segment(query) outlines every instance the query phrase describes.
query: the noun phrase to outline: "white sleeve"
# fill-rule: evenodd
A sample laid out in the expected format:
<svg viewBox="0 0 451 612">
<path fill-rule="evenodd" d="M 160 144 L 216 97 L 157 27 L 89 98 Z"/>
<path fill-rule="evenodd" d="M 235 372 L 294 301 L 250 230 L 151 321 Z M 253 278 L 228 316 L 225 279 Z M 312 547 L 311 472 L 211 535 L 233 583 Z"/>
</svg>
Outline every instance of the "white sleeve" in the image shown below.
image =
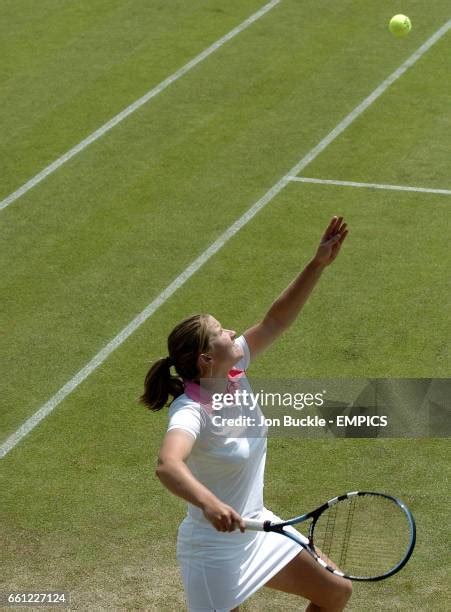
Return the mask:
<svg viewBox="0 0 451 612">
<path fill-rule="evenodd" d="M 242 359 L 234 366 L 235 368 L 245 370 L 248 368 L 250 361 L 250 351 L 246 340 L 243 334 L 234 341 L 242 348 L 244 355 Z"/>
<path fill-rule="evenodd" d="M 167 431 L 174 429 L 181 429 L 188 432 L 196 439 L 202 429 L 201 412 L 198 404 L 186 404 L 177 408 L 172 412 L 170 408 L 168 429 Z"/>
</svg>

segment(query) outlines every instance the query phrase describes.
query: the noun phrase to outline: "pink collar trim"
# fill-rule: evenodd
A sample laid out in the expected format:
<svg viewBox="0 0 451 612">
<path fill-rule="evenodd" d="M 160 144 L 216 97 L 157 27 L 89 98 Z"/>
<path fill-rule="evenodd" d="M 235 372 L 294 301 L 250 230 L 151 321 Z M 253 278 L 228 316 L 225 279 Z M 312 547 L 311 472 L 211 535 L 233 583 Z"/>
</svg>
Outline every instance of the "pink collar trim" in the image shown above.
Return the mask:
<svg viewBox="0 0 451 612">
<path fill-rule="evenodd" d="M 201 389 L 200 385 L 193 380 L 188 379 L 184 379 L 184 390 L 186 395 L 196 402 L 201 404 L 210 414 L 211 410 L 211 401 L 212 395 L 205 389 Z M 233 367 L 228 374 L 228 381 L 225 393 L 232 393 L 236 390 L 239 390 L 240 386 L 239 379 L 245 376 L 245 370 L 241 370 Z"/>
</svg>

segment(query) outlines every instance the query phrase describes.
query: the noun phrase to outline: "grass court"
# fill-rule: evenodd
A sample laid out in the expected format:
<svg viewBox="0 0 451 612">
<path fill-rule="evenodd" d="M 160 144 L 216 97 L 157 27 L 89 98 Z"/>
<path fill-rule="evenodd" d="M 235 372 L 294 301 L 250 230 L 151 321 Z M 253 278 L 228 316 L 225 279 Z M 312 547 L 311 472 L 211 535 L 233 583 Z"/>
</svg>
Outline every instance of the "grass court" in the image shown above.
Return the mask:
<svg viewBox="0 0 451 612">
<path fill-rule="evenodd" d="M 151 0 L 3 0 L 0 5 L 1 167 L 2 404 L 0 425 L 2 445 L 45 405 L 50 413 L 4 454 L 0 464 L 2 541 L 1 591 L 70 590 L 73 609 L 183 611 L 183 592 L 175 554 L 176 529 L 185 512 L 185 503 L 167 492 L 152 474 L 168 412 L 150 414 L 136 403 L 149 363 L 167 354 L 166 337 L 177 321 L 196 312 L 208 312 L 240 333 L 256 321 L 310 258 L 331 215 L 343 215 L 351 230 L 338 259 L 326 272 L 295 325 L 249 371 L 253 376 L 306 377 L 449 377 L 450 248 L 451 177 L 449 164 L 451 19 L 448 0 L 361 0 L 283 0 L 265 4 L 265 0 Z M 397 493 L 411 508 L 417 521 L 418 545 L 407 567 L 392 579 L 371 585 L 355 585 L 349 610 L 444 610 L 450 606 L 447 513 L 445 503 L 450 457 L 447 439 L 314 440 L 270 439 L 265 492 L 266 504 L 281 516 L 292 516 L 346 490 L 371 489 Z M 263 589 L 241 606 L 246 612 L 300 610 L 298 598 Z M 412 33 L 402 41 L 388 34 L 388 20 L 400 11 L 412 18 Z M 416 60 L 388 85 L 386 80 L 414 56 Z M 243 215 L 259 202 L 261 209 L 244 224 Z M 150 305 L 144 323 L 127 328 Z M 129 107 L 153 90 L 152 96 L 132 112 Z M 108 128 L 104 127 L 127 108 L 129 115 Z M 163 86 L 195 57 L 197 63 Z M 200 54 L 221 39 L 220 46 L 199 60 Z M 263 7 L 267 9 L 244 28 L 243 23 Z M 74 151 L 100 128 L 103 133 Z M 228 41 L 222 37 L 242 26 Z M 420 48 L 435 35 L 427 51 Z"/>
</svg>

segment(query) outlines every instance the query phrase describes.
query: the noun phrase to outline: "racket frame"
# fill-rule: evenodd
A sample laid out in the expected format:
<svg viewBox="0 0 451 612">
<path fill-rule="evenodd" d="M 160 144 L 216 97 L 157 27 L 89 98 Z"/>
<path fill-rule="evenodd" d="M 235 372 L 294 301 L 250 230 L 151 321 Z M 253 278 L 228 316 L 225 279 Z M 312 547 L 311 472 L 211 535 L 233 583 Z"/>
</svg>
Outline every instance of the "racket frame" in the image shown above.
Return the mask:
<svg viewBox="0 0 451 612">
<path fill-rule="evenodd" d="M 278 533 L 287 537 L 299 544 L 304 549 L 323 567 L 330 572 L 341 577 L 356 581 L 374 582 L 385 579 L 395 574 L 403 568 L 411 556 L 416 542 L 416 527 L 414 518 L 408 507 L 399 499 L 389 494 L 379 492 L 365 491 L 353 491 L 334 497 L 315 509 L 307 513 L 282 522 L 275 523 L 269 520 L 264 521 L 252 520 L 245 520 L 246 529 Z M 386 498 L 397 505 L 404 513 L 408 521 L 410 536 L 410 540 L 409 545 L 403 558 L 393 567 L 388 571 L 381 575 L 372 577 L 349 575 L 335 569 L 327 564 L 316 552 L 314 546 L 314 532 L 315 526 L 321 514 L 332 506 L 347 499 L 351 499 L 357 496 L 374 496 Z M 284 527 L 296 525 L 304 522 L 312 518 L 308 531 L 308 543 L 302 541 L 300 537 L 292 533 L 285 530 Z"/>
</svg>

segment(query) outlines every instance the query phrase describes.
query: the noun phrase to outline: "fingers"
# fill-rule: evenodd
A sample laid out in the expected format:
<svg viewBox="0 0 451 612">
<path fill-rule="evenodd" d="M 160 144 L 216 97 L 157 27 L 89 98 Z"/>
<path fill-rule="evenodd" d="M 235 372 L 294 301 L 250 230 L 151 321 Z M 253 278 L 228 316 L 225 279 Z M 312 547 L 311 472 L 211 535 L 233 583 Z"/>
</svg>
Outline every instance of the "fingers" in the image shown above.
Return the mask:
<svg viewBox="0 0 451 612">
<path fill-rule="evenodd" d="M 245 530 L 245 523 L 241 516 L 231 507 L 221 502 L 217 502 L 204 506 L 203 510 L 205 517 L 209 520 L 216 530 L 223 532 L 232 532 L 238 527 L 243 534 Z"/>
<path fill-rule="evenodd" d="M 329 224 L 324 233 L 321 241 L 325 241 L 329 239 L 333 233 L 333 229 L 337 221 L 338 217 L 334 216 L 329 223 Z"/>
<path fill-rule="evenodd" d="M 242 519 L 240 515 L 230 508 L 230 510 L 226 511 L 220 519 L 215 526 L 219 531 L 226 532 L 231 532 L 235 530 L 238 526 L 241 532 L 244 532 L 245 528 L 244 520 Z"/>
<path fill-rule="evenodd" d="M 343 220 L 343 217 L 336 217 L 336 216 L 332 219 L 335 221 L 332 225 L 332 227 L 329 234 L 329 238 L 334 236 L 338 232 L 340 231 L 340 227 Z"/>
<path fill-rule="evenodd" d="M 341 244 L 348 233 L 347 226 L 346 222 L 340 227 L 335 228 L 334 232 L 330 235 L 328 239 L 325 240 L 325 244 L 329 244 L 334 247 L 337 243 Z"/>
<path fill-rule="evenodd" d="M 341 236 L 345 230 L 348 224 L 343 223 L 343 216 L 333 216 L 326 230 L 323 235 L 322 242 L 328 241 L 335 237 L 338 233 Z"/>
<path fill-rule="evenodd" d="M 341 235 L 340 240 L 340 246 L 344 241 L 349 232 L 347 231 L 349 230 L 345 230 Z"/>
<path fill-rule="evenodd" d="M 238 525 L 239 528 L 242 534 L 245 530 L 245 525 L 244 521 L 239 514 L 237 517 L 235 519 L 235 524 Z"/>
<path fill-rule="evenodd" d="M 234 511 L 232 511 L 230 515 L 226 531 L 230 532 L 234 531 L 237 527 L 238 525 L 238 527 L 242 533 L 244 532 L 245 528 L 244 521 L 239 514 Z"/>
<path fill-rule="evenodd" d="M 336 217 L 336 222 L 333 228 L 332 235 L 333 235 L 340 231 L 341 227 L 342 227 L 343 217 Z M 345 223 L 344 225 L 346 225 Z"/>
<path fill-rule="evenodd" d="M 338 235 L 339 237 L 346 231 L 347 225 L 346 223 L 342 223 L 343 219 L 343 217 L 339 217 L 336 225 L 334 229 L 333 235 Z"/>
<path fill-rule="evenodd" d="M 225 521 L 226 525 L 225 531 L 230 532 L 234 531 L 235 527 L 235 522 L 231 512 L 227 516 Z"/>
<path fill-rule="evenodd" d="M 337 235 L 338 239 L 332 244 L 332 253 L 330 258 L 330 262 L 334 261 L 338 255 L 342 246 L 343 242 L 348 234 L 348 233 L 347 229 L 341 234 Z"/>
<path fill-rule="evenodd" d="M 334 216 L 331 220 L 321 241 L 315 256 L 315 260 L 326 266 L 333 262 L 338 254 L 343 243 L 349 232 L 347 224 L 343 222 L 343 217 Z"/>
</svg>

